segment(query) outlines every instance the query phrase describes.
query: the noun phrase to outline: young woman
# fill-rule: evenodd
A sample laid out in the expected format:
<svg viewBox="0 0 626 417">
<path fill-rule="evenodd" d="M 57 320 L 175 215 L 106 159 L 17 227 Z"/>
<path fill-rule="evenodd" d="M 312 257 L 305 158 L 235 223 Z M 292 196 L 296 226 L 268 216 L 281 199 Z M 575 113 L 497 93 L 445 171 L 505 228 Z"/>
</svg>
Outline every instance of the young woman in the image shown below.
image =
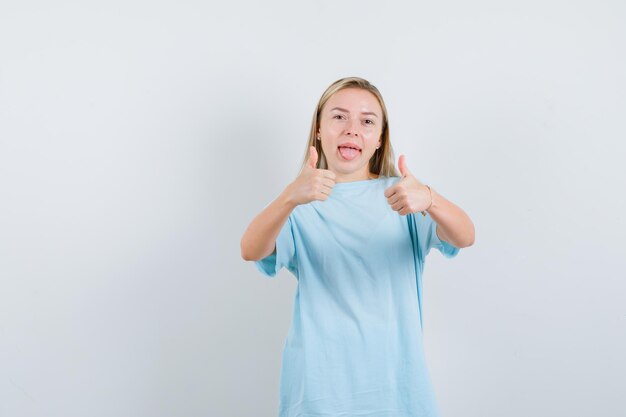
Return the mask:
<svg viewBox="0 0 626 417">
<path fill-rule="evenodd" d="M 315 110 L 303 165 L 297 178 L 251 222 L 241 240 L 242 258 L 254 262 L 259 271 L 272 278 L 284 266 L 298 279 L 291 326 L 282 353 L 279 417 L 313 416 L 428 417 L 439 415 L 424 356 L 422 334 L 422 275 L 426 256 L 433 247 L 449 258 L 474 242 L 474 225 L 463 210 L 417 179 L 409 170 L 403 155 L 398 159 L 399 174 L 395 169 L 385 104 L 378 90 L 365 79 L 353 77 L 338 80 L 324 92 Z"/>
</svg>

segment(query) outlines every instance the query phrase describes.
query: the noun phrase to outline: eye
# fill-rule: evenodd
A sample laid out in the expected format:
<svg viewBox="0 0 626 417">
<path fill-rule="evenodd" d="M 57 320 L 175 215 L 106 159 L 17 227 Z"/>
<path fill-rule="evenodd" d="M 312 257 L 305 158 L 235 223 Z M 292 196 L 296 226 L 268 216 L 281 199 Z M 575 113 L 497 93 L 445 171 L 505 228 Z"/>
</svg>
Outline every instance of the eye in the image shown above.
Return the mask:
<svg viewBox="0 0 626 417">
<path fill-rule="evenodd" d="M 370 119 L 366 119 L 365 122 L 367 124 L 372 124 L 373 126 L 374 122 L 374 121 Z"/>
<path fill-rule="evenodd" d="M 343 115 L 337 114 L 332 117 L 335 119 L 343 119 L 344 117 Z"/>
</svg>

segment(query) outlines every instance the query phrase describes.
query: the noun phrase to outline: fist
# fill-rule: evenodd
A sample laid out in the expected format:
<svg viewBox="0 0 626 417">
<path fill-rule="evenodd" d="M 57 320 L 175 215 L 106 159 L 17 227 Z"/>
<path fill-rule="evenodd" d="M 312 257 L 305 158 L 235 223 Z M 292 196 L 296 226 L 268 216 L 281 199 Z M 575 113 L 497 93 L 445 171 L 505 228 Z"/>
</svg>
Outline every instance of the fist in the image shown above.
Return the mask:
<svg viewBox="0 0 626 417">
<path fill-rule="evenodd" d="M 336 174 L 329 170 L 316 168 L 318 159 L 318 154 L 315 147 L 311 146 L 309 149 L 309 157 L 305 165 L 300 172 L 298 176 L 289 186 L 289 191 L 290 199 L 295 205 L 305 204 L 317 200 L 325 201 L 335 185 Z"/>
<path fill-rule="evenodd" d="M 429 189 L 416 178 L 407 168 L 404 155 L 400 155 L 398 165 L 401 175 L 401 179 L 395 184 L 385 190 L 384 194 L 389 204 L 393 210 L 399 212 L 400 215 L 406 215 L 410 213 L 415 213 L 426 210 L 431 204 L 431 195 Z"/>
</svg>

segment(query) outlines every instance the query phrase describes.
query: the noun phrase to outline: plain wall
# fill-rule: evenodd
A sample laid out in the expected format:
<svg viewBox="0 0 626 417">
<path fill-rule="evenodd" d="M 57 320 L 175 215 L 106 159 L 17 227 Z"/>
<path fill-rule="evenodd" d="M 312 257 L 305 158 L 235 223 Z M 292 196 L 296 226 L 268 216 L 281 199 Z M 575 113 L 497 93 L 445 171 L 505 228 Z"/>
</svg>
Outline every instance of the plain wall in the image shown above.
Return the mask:
<svg viewBox="0 0 626 417">
<path fill-rule="evenodd" d="M 432 250 L 425 267 L 424 320 L 427 361 L 443 417 L 623 416 L 626 339 L 625 147 L 626 131 L 626 7 L 623 1 L 464 1 L 387 3 L 375 1 L 259 2 L 120 1 L 91 3 L 63 1 L 2 2 L 0 9 L 0 417 L 45 416 L 217 416 L 276 416 L 281 353 L 291 318 L 296 279 L 285 270 L 268 280 L 240 256 L 240 239 L 252 218 L 298 175 L 315 104 L 326 87 L 338 78 L 355 75 L 367 78 L 380 89 L 389 109 L 391 138 L 396 157 L 404 153 L 411 173 L 465 210 L 476 225 L 476 243 L 451 260 Z"/>
</svg>

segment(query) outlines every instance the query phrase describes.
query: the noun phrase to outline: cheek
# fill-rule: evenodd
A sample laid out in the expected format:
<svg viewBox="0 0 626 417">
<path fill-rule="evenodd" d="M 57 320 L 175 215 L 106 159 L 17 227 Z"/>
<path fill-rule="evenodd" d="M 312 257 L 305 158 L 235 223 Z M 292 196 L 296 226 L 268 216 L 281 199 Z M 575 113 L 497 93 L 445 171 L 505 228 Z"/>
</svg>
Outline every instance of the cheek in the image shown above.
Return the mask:
<svg viewBox="0 0 626 417">
<path fill-rule="evenodd" d="M 363 131 L 363 135 L 364 139 L 375 141 L 376 139 L 380 138 L 381 134 L 381 132 L 377 129 L 366 129 Z"/>
<path fill-rule="evenodd" d="M 333 123 L 331 122 L 322 127 L 321 131 L 324 133 L 331 135 L 335 135 L 336 133 L 341 131 L 342 129 L 341 123 Z"/>
</svg>

